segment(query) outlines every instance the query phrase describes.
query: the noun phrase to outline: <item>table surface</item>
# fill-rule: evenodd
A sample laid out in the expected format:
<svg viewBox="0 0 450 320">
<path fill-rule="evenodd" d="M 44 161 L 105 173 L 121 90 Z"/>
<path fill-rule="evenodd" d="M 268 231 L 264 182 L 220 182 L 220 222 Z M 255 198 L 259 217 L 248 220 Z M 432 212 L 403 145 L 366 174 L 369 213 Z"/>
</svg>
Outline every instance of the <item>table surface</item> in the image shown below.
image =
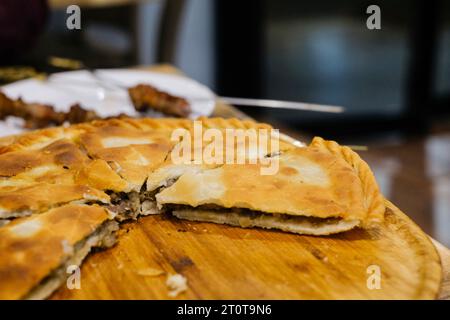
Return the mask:
<svg viewBox="0 0 450 320">
<path fill-rule="evenodd" d="M 450 300 L 450 250 L 435 240 L 431 239 L 435 246 L 438 252 L 441 259 L 441 263 L 443 268 L 443 279 L 439 296 L 439 299 L 443 299 Z M 231 106 L 224 103 L 218 102 L 214 112 L 212 116 L 245 118 L 250 118 L 246 114 Z M 142 66 L 138 68 L 145 69 L 153 71 L 166 73 L 181 74 L 180 70 L 170 65 L 157 65 L 153 66 Z"/>
<path fill-rule="evenodd" d="M 81 290 L 71 290 L 63 286 L 50 298 L 67 300 L 116 299 L 169 299 L 166 283 L 167 275 L 177 273 L 187 278 L 188 290 L 175 298 L 180 299 L 292 299 L 296 300 L 315 299 L 432 299 L 438 296 L 442 277 L 439 257 L 427 235 L 403 213 L 390 202 L 386 202 L 386 222 L 368 230 L 358 229 L 327 237 L 304 236 L 255 228 L 249 229 L 216 224 L 175 219 L 162 215 L 152 215 L 124 223 L 119 232 L 118 242 L 114 247 L 89 256 L 83 263 L 80 273 L 82 277 Z M 368 285 L 368 268 L 375 265 L 382 273 L 382 284 L 378 291 Z"/>
</svg>

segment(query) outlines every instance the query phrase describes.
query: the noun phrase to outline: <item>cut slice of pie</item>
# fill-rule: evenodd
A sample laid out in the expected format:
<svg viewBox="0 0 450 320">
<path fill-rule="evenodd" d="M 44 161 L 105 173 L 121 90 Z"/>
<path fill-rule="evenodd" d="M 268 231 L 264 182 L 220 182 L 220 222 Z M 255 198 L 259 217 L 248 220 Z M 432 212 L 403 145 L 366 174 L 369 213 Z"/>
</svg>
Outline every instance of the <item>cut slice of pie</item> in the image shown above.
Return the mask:
<svg viewBox="0 0 450 320">
<path fill-rule="evenodd" d="M 60 286 L 70 273 L 74 271 L 72 268 L 80 265 L 83 260 L 93 247 L 109 247 L 115 243 L 114 233 L 118 228 L 117 222 L 113 221 L 107 210 L 98 206 L 74 205 L 66 205 L 41 214 L 15 220 L 0 228 L 0 282 L 1 286 L 0 299 L 42 299 L 47 297 Z"/>
<path fill-rule="evenodd" d="M 30 215 L 34 213 L 39 213 L 44 212 L 54 207 L 67 204 L 72 202 L 83 203 L 109 203 L 109 196 L 102 191 L 83 185 L 65 184 L 31 183 L 29 185 L 10 188 L 3 188 L 0 192 L 0 219 L 7 219 L 21 217 Z"/>
<path fill-rule="evenodd" d="M 103 203 L 109 202 L 109 197 L 103 190 L 116 190 L 121 191 L 130 189 L 129 184 L 113 171 L 109 165 L 104 160 L 92 160 L 73 142 L 65 138 L 43 144 L 34 144 L 22 147 L 13 151 L 4 151 L 0 156 L 0 218 L 18 217 L 45 211 L 56 206 L 76 201 L 80 203 L 90 203 L 94 202 Z"/>
<path fill-rule="evenodd" d="M 285 231 L 304 234 L 323 235 L 346 231 L 358 226 L 368 227 L 373 223 L 382 221 L 385 209 L 383 200 L 373 175 L 368 166 L 355 152 L 334 142 L 326 141 L 320 138 L 315 138 L 309 147 L 289 150 L 278 156 L 279 168 L 274 175 L 261 175 L 261 164 L 225 165 L 209 170 L 185 172 L 176 182 L 156 195 L 157 205 L 172 212 L 176 217 L 195 221 L 206 221 L 246 227 L 256 227 L 280 229 Z"/>
</svg>

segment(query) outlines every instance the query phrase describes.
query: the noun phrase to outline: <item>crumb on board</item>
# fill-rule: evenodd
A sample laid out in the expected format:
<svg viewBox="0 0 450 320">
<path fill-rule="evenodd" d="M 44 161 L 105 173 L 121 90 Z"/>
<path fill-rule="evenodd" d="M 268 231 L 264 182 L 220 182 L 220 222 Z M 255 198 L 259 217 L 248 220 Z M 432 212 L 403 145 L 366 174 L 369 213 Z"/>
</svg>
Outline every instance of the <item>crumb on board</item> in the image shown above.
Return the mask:
<svg viewBox="0 0 450 320">
<path fill-rule="evenodd" d="M 180 274 L 170 274 L 172 275 L 168 275 L 166 282 L 167 287 L 169 288 L 169 293 L 167 294 L 171 297 L 175 297 L 179 294 L 187 290 L 187 279 L 183 276 Z"/>
<path fill-rule="evenodd" d="M 73 254 L 74 249 L 66 239 L 64 239 L 61 241 L 61 245 L 63 249 L 64 254 L 69 255 Z"/>
<path fill-rule="evenodd" d="M 141 269 L 137 271 L 137 274 L 141 276 L 155 277 L 164 274 L 164 271 L 156 268 L 144 268 L 146 269 Z"/>
</svg>

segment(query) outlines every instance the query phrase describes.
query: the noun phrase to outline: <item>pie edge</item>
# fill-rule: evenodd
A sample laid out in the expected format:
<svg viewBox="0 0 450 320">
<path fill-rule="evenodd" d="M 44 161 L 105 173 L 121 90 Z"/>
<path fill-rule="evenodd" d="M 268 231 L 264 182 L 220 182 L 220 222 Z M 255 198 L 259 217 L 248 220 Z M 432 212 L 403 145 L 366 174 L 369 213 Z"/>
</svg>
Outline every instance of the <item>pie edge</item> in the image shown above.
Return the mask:
<svg viewBox="0 0 450 320">
<path fill-rule="evenodd" d="M 381 223 L 384 219 L 384 215 L 386 210 L 385 201 L 380 191 L 374 175 L 369 166 L 360 156 L 349 147 L 340 145 L 336 142 L 331 140 L 326 140 L 320 137 L 314 137 L 309 146 L 314 147 L 332 154 L 339 157 L 348 163 L 356 173 L 362 184 L 365 198 L 364 203 L 367 210 L 367 214 L 366 219 L 362 220 L 361 219 L 362 227 L 371 227 L 376 224 Z"/>
</svg>

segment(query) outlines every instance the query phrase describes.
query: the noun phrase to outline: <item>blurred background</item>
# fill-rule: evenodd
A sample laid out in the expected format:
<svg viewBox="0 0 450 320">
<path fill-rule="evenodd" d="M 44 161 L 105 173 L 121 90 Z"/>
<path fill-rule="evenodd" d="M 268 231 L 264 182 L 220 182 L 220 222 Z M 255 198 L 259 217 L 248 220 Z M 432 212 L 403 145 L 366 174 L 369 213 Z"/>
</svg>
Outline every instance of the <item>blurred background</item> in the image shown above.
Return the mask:
<svg viewBox="0 0 450 320">
<path fill-rule="evenodd" d="M 334 114 L 248 108 L 240 109 L 258 120 L 268 122 L 294 137 L 307 140 L 315 134 L 347 144 L 368 147 L 359 153 L 372 167 L 384 194 L 431 235 L 450 247 L 450 1 L 398 0 L 382 1 L 344 0 L 340 1 L 262 0 L 231 1 L 225 0 L 0 0 L 0 63 L 2 69 L 10 67 L 30 67 L 37 72 L 59 71 L 48 64 L 48 57 L 56 56 L 80 60 L 90 68 L 111 68 L 168 63 L 224 96 L 278 99 L 345 106 L 346 113 Z M 70 30 L 66 27 L 67 7 L 74 3 L 81 7 L 81 30 Z M 377 4 L 381 10 L 381 30 L 369 30 L 366 25 L 368 5 Z M 0 82 L 7 83 L 16 79 L 9 73 L 0 71 Z"/>
</svg>

